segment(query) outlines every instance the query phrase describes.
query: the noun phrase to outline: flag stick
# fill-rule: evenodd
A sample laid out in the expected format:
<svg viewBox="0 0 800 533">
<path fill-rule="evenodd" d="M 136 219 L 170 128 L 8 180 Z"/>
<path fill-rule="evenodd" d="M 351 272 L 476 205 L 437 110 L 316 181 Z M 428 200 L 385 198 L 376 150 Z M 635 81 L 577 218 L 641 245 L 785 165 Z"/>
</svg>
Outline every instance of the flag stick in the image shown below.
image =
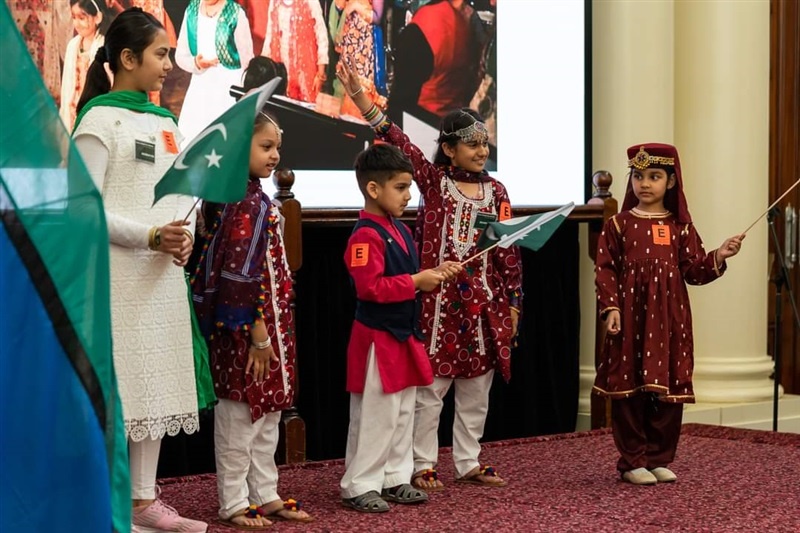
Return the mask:
<svg viewBox="0 0 800 533">
<path fill-rule="evenodd" d="M 484 254 L 488 252 L 496 247 L 504 241 L 500 240 L 487 248 L 483 250 L 463 261 L 458 265 L 463 266 L 467 263 Z"/>
<path fill-rule="evenodd" d="M 189 211 L 183 220 L 184 224 L 186 222 L 201 200 L 202 199 L 198 197 Z"/>
<path fill-rule="evenodd" d="M 800 183 L 800 178 L 795 183 L 788 188 L 783 194 L 768 207 L 766 211 L 759 216 L 742 234 L 745 234 L 757 223 L 776 205 L 787 195 Z"/>
</svg>

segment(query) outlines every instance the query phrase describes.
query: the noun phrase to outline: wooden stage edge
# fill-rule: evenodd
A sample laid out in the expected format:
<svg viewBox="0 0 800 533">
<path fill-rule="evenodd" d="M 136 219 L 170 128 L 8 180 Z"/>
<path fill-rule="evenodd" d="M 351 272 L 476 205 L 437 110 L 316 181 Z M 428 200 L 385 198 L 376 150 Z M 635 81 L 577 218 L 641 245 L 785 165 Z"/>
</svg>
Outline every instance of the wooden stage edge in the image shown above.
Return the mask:
<svg viewBox="0 0 800 533">
<path fill-rule="evenodd" d="M 353 225 L 358 218 L 359 210 L 350 208 L 302 208 L 302 219 L 303 223 L 318 224 Z M 579 222 L 586 222 L 603 220 L 604 208 L 603 204 L 588 204 L 584 205 L 576 205 L 567 220 Z M 556 209 L 561 206 L 512 206 L 514 216 L 527 216 L 542 213 Z M 416 216 L 416 209 L 407 209 L 401 218 L 404 222 L 413 223 Z"/>
</svg>

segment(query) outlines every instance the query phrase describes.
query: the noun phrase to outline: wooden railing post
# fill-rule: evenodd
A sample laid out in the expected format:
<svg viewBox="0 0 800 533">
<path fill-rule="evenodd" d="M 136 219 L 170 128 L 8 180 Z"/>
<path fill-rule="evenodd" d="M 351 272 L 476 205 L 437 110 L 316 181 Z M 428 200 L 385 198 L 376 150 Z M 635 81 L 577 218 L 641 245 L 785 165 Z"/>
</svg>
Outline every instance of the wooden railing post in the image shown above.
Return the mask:
<svg viewBox="0 0 800 533">
<path fill-rule="evenodd" d="M 302 266 L 302 212 L 300 202 L 296 199 L 291 189 L 295 181 L 294 172 L 288 169 L 283 169 L 275 172 L 273 178 L 277 191 L 274 198 L 284 217 L 283 233 L 285 250 L 294 284 L 296 271 Z M 302 462 L 306 461 L 306 444 L 305 423 L 295 406 L 283 411 L 281 421 L 284 440 L 282 462 L 286 464 Z M 295 377 L 294 390 L 296 400 L 300 392 L 299 375 L 299 365 L 302 358 L 296 338 L 295 340 L 298 357 L 295 369 Z M 291 313 L 295 314 L 295 293 L 292 289 L 291 300 Z"/>
<path fill-rule="evenodd" d="M 594 186 L 593 197 L 586 203 L 594 205 L 603 204 L 603 214 L 602 221 L 598 220 L 589 223 L 589 255 L 594 263 L 596 257 L 598 240 L 604 224 L 607 220 L 618 212 L 618 202 L 611 194 L 610 189 L 614 179 L 609 171 L 599 170 L 592 175 L 592 182 Z M 592 394 L 590 398 L 591 420 L 591 427 L 595 429 L 610 426 L 610 413 L 611 403 L 608 398 L 602 398 Z M 595 312 L 596 329 L 595 344 L 595 369 L 602 354 L 602 349 L 605 339 L 605 327 Z"/>
</svg>

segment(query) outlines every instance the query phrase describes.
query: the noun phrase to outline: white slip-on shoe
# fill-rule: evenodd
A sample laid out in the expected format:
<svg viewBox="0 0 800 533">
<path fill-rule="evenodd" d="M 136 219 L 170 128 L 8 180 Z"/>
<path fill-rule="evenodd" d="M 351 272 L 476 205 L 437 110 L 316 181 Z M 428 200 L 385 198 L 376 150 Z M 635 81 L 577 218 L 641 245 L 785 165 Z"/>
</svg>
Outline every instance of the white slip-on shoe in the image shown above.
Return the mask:
<svg viewBox="0 0 800 533">
<path fill-rule="evenodd" d="M 676 474 L 669 469 L 664 467 L 658 467 L 649 471 L 656 479 L 660 483 L 665 483 L 676 482 L 677 478 Z"/>
<path fill-rule="evenodd" d="M 637 485 L 655 485 L 659 480 L 649 471 L 645 468 L 640 467 L 633 470 L 627 471 L 622 474 L 622 479 L 627 482 Z"/>
</svg>

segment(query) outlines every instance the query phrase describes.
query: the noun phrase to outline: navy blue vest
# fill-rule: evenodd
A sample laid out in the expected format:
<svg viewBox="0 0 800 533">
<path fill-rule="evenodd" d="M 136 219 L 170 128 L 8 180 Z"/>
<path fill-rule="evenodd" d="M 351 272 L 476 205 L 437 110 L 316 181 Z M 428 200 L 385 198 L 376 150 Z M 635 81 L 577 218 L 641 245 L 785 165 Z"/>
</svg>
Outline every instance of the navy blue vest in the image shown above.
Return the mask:
<svg viewBox="0 0 800 533">
<path fill-rule="evenodd" d="M 420 297 L 413 300 L 393 303 L 380 303 L 361 300 L 357 300 L 355 316 L 356 320 L 373 329 L 388 331 L 401 342 L 407 340 L 412 334 L 420 340 L 424 338 L 419 328 L 419 319 Z M 368 227 L 377 231 L 385 243 L 384 266 L 384 276 L 392 276 L 404 274 L 416 274 L 419 270 L 419 261 L 415 245 L 410 231 L 399 221 L 392 219 L 394 226 L 403 237 L 408 251 L 406 253 L 393 236 L 381 225 L 369 219 L 360 219 L 355 226 L 354 232 L 362 227 Z"/>
</svg>

